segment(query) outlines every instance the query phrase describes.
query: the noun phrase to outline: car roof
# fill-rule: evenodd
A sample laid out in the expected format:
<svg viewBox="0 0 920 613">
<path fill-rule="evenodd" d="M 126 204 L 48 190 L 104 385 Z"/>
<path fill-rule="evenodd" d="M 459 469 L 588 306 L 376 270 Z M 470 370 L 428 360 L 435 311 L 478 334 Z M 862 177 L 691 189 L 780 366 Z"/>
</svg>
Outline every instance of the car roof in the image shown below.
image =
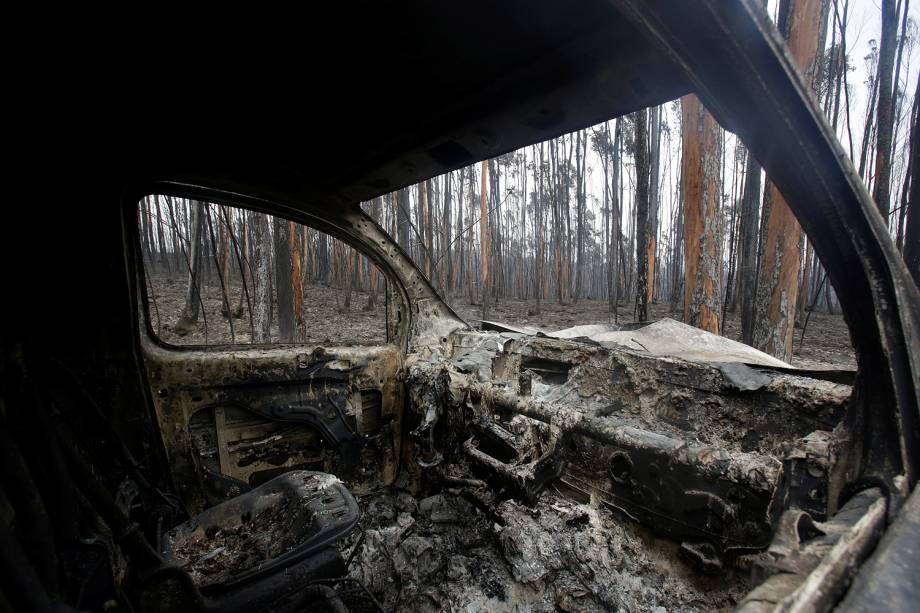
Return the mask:
<svg viewBox="0 0 920 613">
<path fill-rule="evenodd" d="M 153 77 L 131 89 L 127 102 L 142 121 L 124 136 L 138 173 L 175 177 L 226 177 L 252 184 L 274 184 L 304 200 L 331 208 L 347 206 L 445 172 L 620 115 L 678 97 L 690 91 L 689 81 L 665 51 L 641 34 L 632 22 L 605 0 L 536 2 L 517 0 L 498 2 L 408 2 L 324 6 L 300 31 L 282 33 L 259 49 L 200 42 L 193 31 L 180 38 L 180 46 L 153 41 L 135 76 Z M 131 143 L 144 143 L 141 152 Z"/>
</svg>

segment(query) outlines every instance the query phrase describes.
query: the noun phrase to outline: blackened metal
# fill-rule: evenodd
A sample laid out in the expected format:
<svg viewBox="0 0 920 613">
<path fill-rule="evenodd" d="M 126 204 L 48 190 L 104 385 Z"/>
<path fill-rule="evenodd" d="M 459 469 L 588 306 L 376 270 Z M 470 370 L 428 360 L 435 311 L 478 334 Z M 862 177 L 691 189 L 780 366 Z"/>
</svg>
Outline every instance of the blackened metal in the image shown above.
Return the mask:
<svg viewBox="0 0 920 613">
<path fill-rule="evenodd" d="M 289 506 L 285 513 L 294 515 L 283 519 L 297 534 L 284 534 L 285 538 L 297 537 L 301 540 L 296 547 L 273 558 L 259 561 L 256 566 L 242 566 L 221 582 L 202 586 L 212 590 L 223 591 L 233 586 L 271 573 L 307 558 L 330 545 L 353 530 L 359 519 L 360 511 L 354 498 L 347 489 L 332 476 L 308 471 L 295 471 L 286 473 L 249 492 L 206 510 L 188 522 L 175 527 L 165 535 L 163 556 L 168 562 L 179 563 L 179 552 L 189 544 L 212 532 L 218 532 L 247 524 L 247 530 L 254 533 L 267 527 L 257 525 L 254 520 L 268 509 Z"/>
<path fill-rule="evenodd" d="M 311 403 L 294 403 L 271 407 L 271 414 L 266 416 L 280 421 L 304 423 L 318 430 L 327 441 L 334 447 L 359 436 L 347 420 L 345 409 L 345 399 L 344 394 L 328 393 L 321 398 Z M 261 413 L 260 409 L 253 412 Z"/>
<path fill-rule="evenodd" d="M 765 547 L 770 540 L 772 523 L 778 510 L 782 471 L 780 463 L 773 458 L 747 453 L 733 452 L 696 445 L 635 427 L 625 420 L 593 417 L 558 404 L 545 403 L 521 397 L 495 387 L 466 382 L 470 394 L 487 399 L 486 403 L 556 426 L 572 440 L 566 453 L 577 459 L 564 474 L 567 481 L 573 481 L 606 503 L 660 533 L 691 542 L 708 542 L 719 552 L 742 552 Z M 476 449 L 472 439 L 463 446 L 467 454 L 490 466 L 499 474 L 508 474 L 504 464 Z M 597 474 L 590 467 L 609 466 L 605 473 Z M 613 480 L 610 470 L 617 474 Z"/>
</svg>

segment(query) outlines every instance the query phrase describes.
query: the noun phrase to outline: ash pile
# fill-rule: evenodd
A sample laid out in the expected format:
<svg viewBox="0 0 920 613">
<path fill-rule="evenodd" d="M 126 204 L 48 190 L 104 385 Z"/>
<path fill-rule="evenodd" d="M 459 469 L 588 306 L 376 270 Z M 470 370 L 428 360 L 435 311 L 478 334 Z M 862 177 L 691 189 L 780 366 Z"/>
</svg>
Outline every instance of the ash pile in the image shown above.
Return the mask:
<svg viewBox="0 0 920 613">
<path fill-rule="evenodd" d="M 616 516 L 614 512 L 566 499 L 552 487 L 542 493 L 533 508 L 511 499 L 497 503 L 493 509 L 483 508 L 458 492 L 447 492 L 419 498 L 394 489 L 361 500 L 364 542 L 350 566 L 348 575 L 364 583 L 386 607 L 398 610 L 429 611 L 700 611 L 733 606 L 750 587 L 742 570 L 732 569 L 720 577 L 700 575 L 678 559 L 678 545 L 653 536 L 641 527 Z"/>
</svg>

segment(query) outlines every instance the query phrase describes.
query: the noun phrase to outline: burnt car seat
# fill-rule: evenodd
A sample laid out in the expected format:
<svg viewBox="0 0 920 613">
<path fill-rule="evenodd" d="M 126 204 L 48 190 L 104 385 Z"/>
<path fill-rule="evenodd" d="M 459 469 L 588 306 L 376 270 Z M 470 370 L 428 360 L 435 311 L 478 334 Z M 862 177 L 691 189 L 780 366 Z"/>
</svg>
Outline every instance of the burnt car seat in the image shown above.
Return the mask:
<svg viewBox="0 0 920 613">
<path fill-rule="evenodd" d="M 299 592 L 306 582 L 342 576 L 346 570 L 342 556 L 334 545 L 356 528 L 361 513 L 354 497 L 335 476 L 325 473 L 301 470 L 285 473 L 244 494 L 212 507 L 168 531 L 163 537 L 160 552 L 166 565 L 171 566 L 171 579 L 150 582 L 145 600 L 145 610 L 166 610 L 176 606 L 175 602 L 164 603 L 162 596 L 191 592 L 187 589 L 168 589 L 167 584 L 176 580 L 187 588 L 189 579 L 203 599 L 193 604 L 193 608 L 226 611 L 251 610 Z"/>
</svg>

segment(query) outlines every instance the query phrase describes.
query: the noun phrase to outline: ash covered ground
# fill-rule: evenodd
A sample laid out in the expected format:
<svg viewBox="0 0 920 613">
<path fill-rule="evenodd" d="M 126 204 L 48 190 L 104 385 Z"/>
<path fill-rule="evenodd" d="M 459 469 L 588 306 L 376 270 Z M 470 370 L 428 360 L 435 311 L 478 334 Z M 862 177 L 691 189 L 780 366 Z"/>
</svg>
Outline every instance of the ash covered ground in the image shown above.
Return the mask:
<svg viewBox="0 0 920 613">
<path fill-rule="evenodd" d="M 307 284 L 304 294 L 304 317 L 308 343 L 372 345 L 385 342 L 385 308 L 383 291 L 378 294 L 375 306 L 369 309 L 367 292 L 353 292 L 349 308 L 344 310 L 346 292 L 321 284 Z M 158 274 L 148 284 L 148 293 L 155 299 L 150 301 L 150 313 L 154 331 L 166 342 L 181 345 L 186 344 L 249 343 L 251 338 L 248 311 L 244 308 L 240 318 L 234 318 L 232 335 L 229 321 L 221 315 L 222 296 L 219 287 L 204 286 L 202 293 L 203 313 L 194 329 L 188 332 L 175 330 L 184 304 L 186 284 L 184 279 L 170 279 Z M 795 329 L 793 366 L 805 368 L 836 368 L 855 369 L 856 362 L 846 325 L 841 315 L 814 311 L 811 316 L 802 342 L 802 329 Z M 555 301 L 543 301 L 539 314 L 535 312 L 535 301 L 504 299 L 491 309 L 490 319 L 522 326 L 530 326 L 555 330 L 583 324 L 611 323 L 613 319 L 605 300 L 588 300 L 562 305 Z M 470 303 L 468 297 L 454 297 L 449 302 L 457 313 L 473 326 L 477 326 L 482 316 L 481 307 Z M 666 317 L 680 320 L 680 312 L 675 313 L 669 303 L 654 303 L 649 305 L 650 322 Z M 728 312 L 723 336 L 740 341 L 740 314 Z M 624 303 L 618 307 L 617 320 L 621 323 L 633 322 L 632 306 Z M 247 299 L 240 285 L 231 289 L 234 306 Z M 272 326 L 273 336 L 277 339 L 277 324 Z"/>
</svg>

